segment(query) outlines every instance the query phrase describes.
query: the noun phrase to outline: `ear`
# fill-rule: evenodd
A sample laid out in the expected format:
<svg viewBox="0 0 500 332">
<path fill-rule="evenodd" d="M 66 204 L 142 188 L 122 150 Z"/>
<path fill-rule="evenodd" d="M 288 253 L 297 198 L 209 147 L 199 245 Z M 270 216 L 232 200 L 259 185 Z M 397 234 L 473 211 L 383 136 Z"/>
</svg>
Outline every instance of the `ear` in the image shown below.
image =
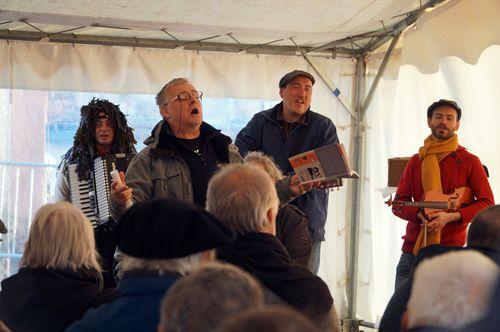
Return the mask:
<svg viewBox="0 0 500 332">
<path fill-rule="evenodd" d="M 283 98 L 284 88 L 280 88 L 279 93 L 280 97 Z"/>
<path fill-rule="evenodd" d="M 276 219 L 277 211 L 275 211 L 271 208 L 267 211 L 266 215 L 267 227 L 271 233 L 271 234 L 276 235 Z"/>
<path fill-rule="evenodd" d="M 202 252 L 201 255 L 201 261 L 202 263 L 206 263 L 210 262 L 214 260 L 216 255 L 215 252 L 215 250 L 211 249 L 212 250 L 207 250 Z"/>
<path fill-rule="evenodd" d="M 460 125 L 460 121 L 457 121 L 455 129 L 455 131 L 459 129 Z"/>
<path fill-rule="evenodd" d="M 160 107 L 159 108 L 161 116 L 165 119 L 168 119 L 170 116 L 170 112 L 168 108 L 168 105 L 164 105 Z"/>
<path fill-rule="evenodd" d="M 427 123 L 429 128 L 431 128 L 431 122 L 432 118 L 427 118 Z"/>
</svg>

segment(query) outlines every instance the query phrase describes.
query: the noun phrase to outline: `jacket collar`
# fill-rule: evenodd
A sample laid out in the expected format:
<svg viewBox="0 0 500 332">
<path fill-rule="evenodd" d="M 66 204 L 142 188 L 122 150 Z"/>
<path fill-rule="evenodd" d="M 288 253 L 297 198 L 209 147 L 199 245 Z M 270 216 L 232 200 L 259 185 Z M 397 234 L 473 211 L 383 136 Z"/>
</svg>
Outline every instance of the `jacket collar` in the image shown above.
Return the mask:
<svg viewBox="0 0 500 332">
<path fill-rule="evenodd" d="M 148 144 L 152 144 L 151 153 L 153 156 L 164 157 L 170 157 L 179 153 L 175 142 L 177 142 L 177 138 L 166 121 L 163 120 L 156 124 L 152 131 L 152 135 L 143 143 Z M 205 143 L 210 141 L 217 155 L 221 162 L 225 163 L 229 163 L 229 152 L 227 146 L 232 143 L 231 138 L 223 134 L 212 126 L 205 122 L 202 122 L 200 129 L 200 135 L 203 136 Z"/>
<path fill-rule="evenodd" d="M 281 102 L 277 104 L 272 108 L 270 110 L 266 116 L 266 118 L 273 121 L 277 123 L 279 118 L 278 114 L 283 112 L 283 102 Z M 302 125 L 309 125 L 310 121 L 310 115 L 311 111 L 310 108 L 309 108 L 304 115 L 303 121 Z"/>
<path fill-rule="evenodd" d="M 172 284 L 180 278 L 180 276 L 174 274 L 160 275 L 157 273 L 149 273 L 148 271 L 144 271 L 144 275 L 138 271 L 134 271 L 130 274 L 124 274 L 123 278 L 120 281 L 118 287 L 122 296 L 142 294 L 156 292 L 165 292 L 166 289 L 170 288 Z"/>
</svg>

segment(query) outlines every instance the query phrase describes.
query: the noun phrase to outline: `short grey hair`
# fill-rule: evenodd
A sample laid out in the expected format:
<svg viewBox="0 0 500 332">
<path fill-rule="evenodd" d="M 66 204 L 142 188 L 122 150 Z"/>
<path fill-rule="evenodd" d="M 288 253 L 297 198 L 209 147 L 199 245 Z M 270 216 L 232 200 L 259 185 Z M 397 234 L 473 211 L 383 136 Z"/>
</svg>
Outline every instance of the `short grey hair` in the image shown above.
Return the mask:
<svg viewBox="0 0 500 332">
<path fill-rule="evenodd" d="M 124 254 L 120 263 L 121 268 L 119 273 L 122 274 L 128 271 L 139 270 L 144 270 L 157 271 L 161 273 L 178 273 L 182 275 L 186 275 L 199 267 L 202 261 L 202 253 L 197 253 L 192 255 L 180 258 L 172 259 L 143 259 L 134 257 Z"/>
<path fill-rule="evenodd" d="M 195 332 L 214 331 L 223 320 L 245 310 L 263 306 L 263 293 L 259 284 L 251 275 L 236 267 L 228 264 L 211 263 L 206 265 L 189 275 L 182 278 L 171 287 L 162 302 L 160 313 L 160 322 L 159 331 L 168 332 L 175 332 L 188 331 Z"/>
<path fill-rule="evenodd" d="M 209 182 L 207 192 L 206 209 L 237 233 L 243 235 L 254 232 L 258 232 L 265 228 L 267 220 L 267 212 L 270 208 L 277 212 L 279 202 L 276 190 L 273 182 L 268 174 L 263 170 L 255 166 L 242 164 L 231 164 L 221 168 L 212 178 Z"/>
<path fill-rule="evenodd" d="M 493 261 L 482 254 L 472 250 L 460 250 L 441 255 L 423 261 L 416 269 L 410 298 L 407 305 L 408 313 L 408 328 L 428 326 L 442 327 L 457 329 L 478 320 L 488 312 L 490 298 L 499 275 L 499 268 Z"/>
<path fill-rule="evenodd" d="M 191 83 L 188 79 L 184 78 L 174 78 L 163 86 L 161 90 L 157 93 L 156 98 L 156 103 L 160 108 L 165 102 L 165 95 L 169 88 L 174 86 L 186 83 Z"/>
<path fill-rule="evenodd" d="M 274 162 L 272 158 L 259 151 L 252 151 L 247 154 L 243 159 L 243 163 L 250 164 L 258 164 L 262 165 L 264 169 L 275 182 L 276 182 L 284 178 L 283 174 L 279 168 Z"/>
</svg>

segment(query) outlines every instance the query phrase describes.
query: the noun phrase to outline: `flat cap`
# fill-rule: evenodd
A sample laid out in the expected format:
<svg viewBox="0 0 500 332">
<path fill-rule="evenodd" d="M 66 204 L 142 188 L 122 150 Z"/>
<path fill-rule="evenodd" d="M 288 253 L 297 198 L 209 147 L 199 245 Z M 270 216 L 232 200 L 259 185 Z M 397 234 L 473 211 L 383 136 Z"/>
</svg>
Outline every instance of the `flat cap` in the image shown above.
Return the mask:
<svg viewBox="0 0 500 332">
<path fill-rule="evenodd" d="M 429 106 L 427 110 L 427 116 L 428 118 L 432 118 L 433 113 L 436 108 L 443 106 L 448 106 L 454 108 L 457 112 L 457 120 L 461 119 L 462 110 L 461 109 L 455 101 L 443 99 L 440 99 Z"/>
<path fill-rule="evenodd" d="M 314 85 L 315 81 L 314 77 L 309 73 L 305 71 L 299 70 L 293 70 L 282 77 L 279 82 L 279 86 L 280 88 L 284 88 L 295 78 L 301 76 L 309 78 L 312 82 L 312 85 Z"/>
</svg>

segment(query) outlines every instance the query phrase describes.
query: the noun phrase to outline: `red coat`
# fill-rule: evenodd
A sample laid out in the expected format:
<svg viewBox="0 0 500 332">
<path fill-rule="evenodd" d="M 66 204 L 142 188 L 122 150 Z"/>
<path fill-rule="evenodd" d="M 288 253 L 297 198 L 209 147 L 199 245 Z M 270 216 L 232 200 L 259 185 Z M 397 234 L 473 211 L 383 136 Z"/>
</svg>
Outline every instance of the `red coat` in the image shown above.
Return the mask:
<svg viewBox="0 0 500 332">
<path fill-rule="evenodd" d="M 478 157 L 470 153 L 460 145 L 457 150 L 446 157 L 439 163 L 442 188 L 444 193 L 451 193 L 454 189 L 465 186 L 470 187 L 475 199 L 472 204 L 458 210 L 462 217 L 461 221 L 451 222 L 445 225 L 441 233 L 441 244 L 449 246 L 463 246 L 466 241 L 467 228 L 473 217 L 482 209 L 494 204 L 494 198 L 483 167 Z M 410 201 L 421 201 L 424 193 L 421 181 L 421 169 L 422 163 L 417 153 L 409 160 L 397 189 L 395 200 Z M 420 221 L 417 217 L 418 207 L 411 207 L 393 206 L 392 210 L 395 215 L 408 221 L 406 233 L 403 237 L 404 241 L 402 248 L 402 252 L 412 252 L 420 230 Z"/>
</svg>

